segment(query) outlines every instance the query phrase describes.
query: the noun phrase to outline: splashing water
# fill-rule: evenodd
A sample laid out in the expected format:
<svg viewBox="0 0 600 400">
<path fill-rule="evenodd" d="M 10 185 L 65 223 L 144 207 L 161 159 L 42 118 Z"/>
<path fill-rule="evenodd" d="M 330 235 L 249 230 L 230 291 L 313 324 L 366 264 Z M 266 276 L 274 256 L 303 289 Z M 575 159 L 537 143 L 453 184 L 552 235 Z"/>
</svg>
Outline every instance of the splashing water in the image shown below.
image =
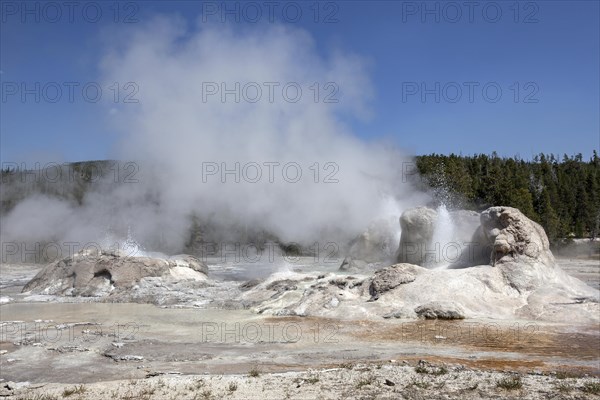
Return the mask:
<svg viewBox="0 0 600 400">
<path fill-rule="evenodd" d="M 140 243 L 136 241 L 132 233 L 131 226 L 128 226 L 127 233 L 125 240 L 120 239 L 114 234 L 110 228 L 107 229 L 104 237 L 100 243 L 100 249 L 107 251 L 119 251 L 124 255 L 130 257 L 145 257 L 150 256 L 145 250 Z"/>
<path fill-rule="evenodd" d="M 437 219 L 435 225 L 431 243 L 429 248 L 433 251 L 435 248 L 435 256 L 428 260 L 428 266 L 440 268 L 448 266 L 452 261 L 455 254 L 455 248 L 452 244 L 454 236 L 454 223 L 444 203 L 437 208 Z"/>
<path fill-rule="evenodd" d="M 125 254 L 131 257 L 139 257 L 146 256 L 145 252 L 141 245 L 135 240 L 132 234 L 130 225 L 128 227 L 127 237 L 123 245 L 122 243 L 121 249 Z"/>
</svg>

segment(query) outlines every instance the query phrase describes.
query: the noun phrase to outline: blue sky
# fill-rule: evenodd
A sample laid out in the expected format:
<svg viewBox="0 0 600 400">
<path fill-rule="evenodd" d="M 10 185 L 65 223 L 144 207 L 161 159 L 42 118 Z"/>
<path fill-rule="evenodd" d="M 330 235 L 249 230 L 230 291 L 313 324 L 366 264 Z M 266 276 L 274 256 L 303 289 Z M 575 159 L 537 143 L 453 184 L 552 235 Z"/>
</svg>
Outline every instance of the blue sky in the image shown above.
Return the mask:
<svg viewBox="0 0 600 400">
<path fill-rule="evenodd" d="M 234 14 L 220 15 L 221 2 L 181 1 L 101 2 L 77 2 L 73 13 L 58 1 L 60 16 L 44 2 L 15 2 L 2 0 L 0 65 L 2 88 L 0 124 L 2 161 L 71 161 L 110 158 L 119 139 L 106 119 L 110 109 L 103 104 L 83 101 L 80 89 L 75 89 L 73 102 L 68 101 L 64 82 L 90 83 L 98 81 L 103 40 L 111 33 L 125 43 L 134 29 L 159 13 L 178 14 L 192 22 L 204 12 L 213 24 L 226 17 L 225 23 L 251 29 L 261 24 L 287 24 L 309 31 L 324 58 L 336 50 L 355 54 L 366 60 L 374 92 L 369 104 L 372 112 L 368 120 L 346 115 L 342 117 L 356 135 L 366 140 L 387 140 L 415 154 L 442 153 L 491 153 L 528 158 L 537 153 L 583 153 L 586 158 L 600 146 L 600 54 L 599 1 L 476 2 L 405 2 L 399 1 L 275 2 L 272 22 L 265 2 L 254 2 L 263 14 L 258 23 L 252 23 L 255 11 L 242 2 L 227 3 Z M 22 102 L 21 83 L 33 89 L 36 82 L 50 90 L 36 102 L 34 94 L 28 94 Z M 63 97 L 55 103 L 50 102 L 52 81 L 61 85 Z M 110 97 L 115 93 L 104 87 L 103 96 Z M 96 9 L 102 10 L 102 16 L 94 22 Z M 295 20 L 296 9 L 302 9 L 302 15 Z"/>
</svg>

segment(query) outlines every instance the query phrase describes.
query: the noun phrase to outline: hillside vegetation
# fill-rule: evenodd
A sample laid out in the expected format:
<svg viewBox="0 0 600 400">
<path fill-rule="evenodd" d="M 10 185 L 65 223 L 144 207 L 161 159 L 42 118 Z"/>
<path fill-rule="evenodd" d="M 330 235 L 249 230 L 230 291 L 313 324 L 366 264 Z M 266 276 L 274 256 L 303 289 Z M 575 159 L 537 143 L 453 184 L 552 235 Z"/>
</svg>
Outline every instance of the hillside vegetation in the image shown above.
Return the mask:
<svg viewBox="0 0 600 400">
<path fill-rule="evenodd" d="M 560 157 L 541 154 L 528 161 L 517 158 L 502 158 L 495 154 L 489 155 L 482 154 L 470 156 L 446 155 L 431 154 L 417 157 L 416 165 L 421 177 L 421 186 L 433 188 L 436 201 L 444 202 L 447 206 L 481 210 L 494 205 L 512 206 L 520 209 L 523 213 L 543 226 L 552 242 L 556 243 L 558 238 L 598 238 L 600 223 L 600 158 L 595 150 L 589 161 L 584 160 L 581 154 Z"/>
</svg>

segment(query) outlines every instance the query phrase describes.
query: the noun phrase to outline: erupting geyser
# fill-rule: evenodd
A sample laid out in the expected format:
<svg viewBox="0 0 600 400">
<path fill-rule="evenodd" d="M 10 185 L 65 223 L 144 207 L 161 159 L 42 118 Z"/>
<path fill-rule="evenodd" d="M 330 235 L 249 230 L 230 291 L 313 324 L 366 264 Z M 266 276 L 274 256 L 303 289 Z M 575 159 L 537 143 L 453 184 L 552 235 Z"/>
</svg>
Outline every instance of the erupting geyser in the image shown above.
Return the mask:
<svg viewBox="0 0 600 400">
<path fill-rule="evenodd" d="M 454 240 L 454 225 L 451 217 L 445 205 L 443 204 L 437 208 L 437 217 L 434 224 L 432 240 L 430 244 L 431 248 L 427 250 L 428 255 L 433 255 L 433 257 L 425 259 L 425 265 L 428 267 L 441 267 L 449 264 L 448 260 L 453 257 L 450 252 L 456 247 L 448 245 Z"/>
</svg>

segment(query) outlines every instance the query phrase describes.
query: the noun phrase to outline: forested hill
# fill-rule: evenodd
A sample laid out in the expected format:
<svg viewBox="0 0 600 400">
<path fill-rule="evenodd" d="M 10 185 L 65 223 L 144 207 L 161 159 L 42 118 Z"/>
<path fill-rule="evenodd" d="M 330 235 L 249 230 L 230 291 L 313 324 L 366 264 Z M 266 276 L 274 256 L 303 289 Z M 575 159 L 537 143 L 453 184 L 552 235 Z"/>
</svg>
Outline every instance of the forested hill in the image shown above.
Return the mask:
<svg viewBox="0 0 600 400">
<path fill-rule="evenodd" d="M 552 242 L 558 238 L 579 237 L 598 237 L 600 222 L 600 158 L 595 150 L 591 159 L 585 161 L 581 155 L 559 157 L 541 154 L 528 161 L 517 158 L 502 158 L 493 153 L 489 155 L 480 154 L 472 156 L 442 155 L 434 154 L 417 157 L 416 164 L 422 180 L 422 184 L 433 187 L 437 200 L 445 202 L 449 206 L 480 210 L 495 205 L 502 205 L 516 207 L 543 226 Z"/>
</svg>

